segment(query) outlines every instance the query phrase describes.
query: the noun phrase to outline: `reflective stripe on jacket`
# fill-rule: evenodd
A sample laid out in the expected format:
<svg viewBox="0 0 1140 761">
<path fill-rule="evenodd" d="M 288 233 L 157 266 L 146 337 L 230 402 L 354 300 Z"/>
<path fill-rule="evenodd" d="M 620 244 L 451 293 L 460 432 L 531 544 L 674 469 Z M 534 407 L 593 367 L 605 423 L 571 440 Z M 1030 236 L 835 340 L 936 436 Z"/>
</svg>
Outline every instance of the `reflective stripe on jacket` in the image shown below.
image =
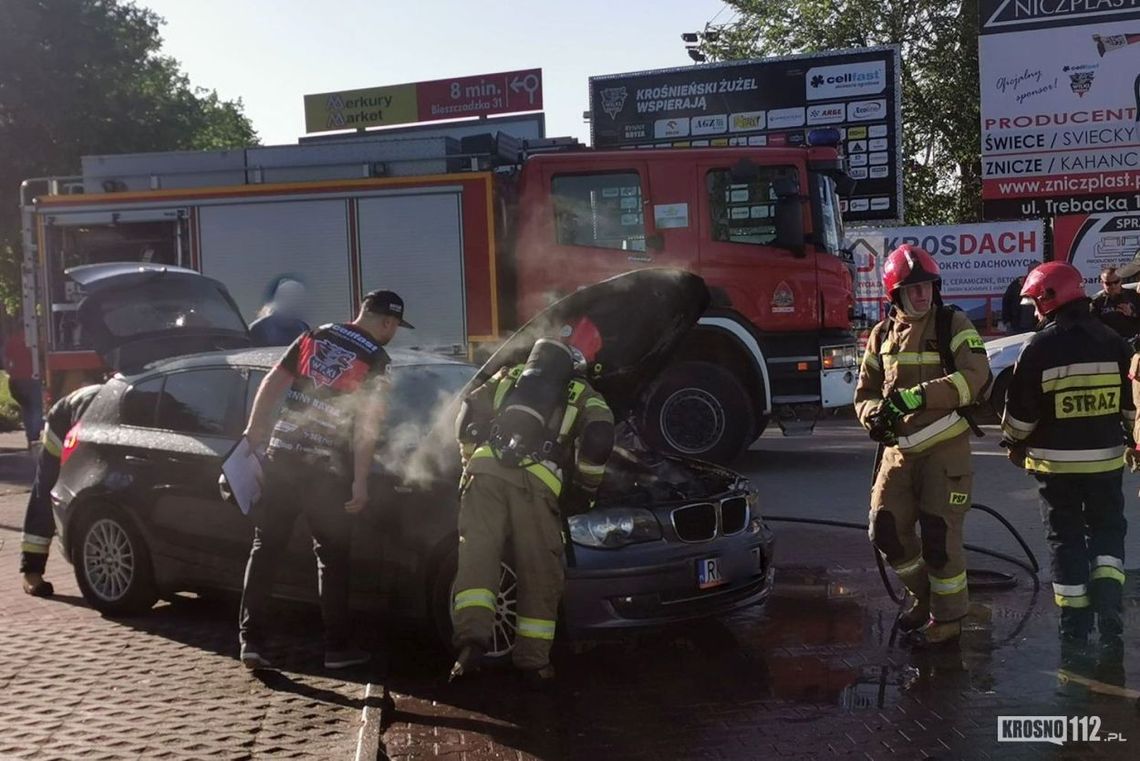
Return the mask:
<svg viewBox="0 0 1140 761">
<path fill-rule="evenodd" d="M 1032 337 L 1019 356 L 1012 372 L 1002 424 L 1003 436 L 1026 447 L 1025 468 L 1045 474 L 1083 474 L 1109 472 L 1122 467 L 1126 427 L 1135 421 L 1135 405 L 1128 375 L 1132 354 L 1131 347 L 1114 332 L 1089 314 L 1085 302 L 1080 302 L 1063 309 L 1056 319 Z"/>
<path fill-rule="evenodd" d="M 965 313 L 956 311 L 951 315 L 950 346 L 956 369 L 950 374 L 944 369 L 937 339 L 937 308 L 932 308 L 924 318 L 914 321 L 898 318 L 878 323 L 872 330 L 864 356 L 855 396 L 856 409 L 860 422 L 866 427 L 870 418 L 891 390 L 921 386 L 925 397 L 925 408 L 905 417 L 897 428 L 900 451 L 909 454 L 921 453 L 937 445 L 968 433 L 970 424 L 955 411 L 974 403 L 989 379 L 989 365 L 981 338 Z"/>
</svg>

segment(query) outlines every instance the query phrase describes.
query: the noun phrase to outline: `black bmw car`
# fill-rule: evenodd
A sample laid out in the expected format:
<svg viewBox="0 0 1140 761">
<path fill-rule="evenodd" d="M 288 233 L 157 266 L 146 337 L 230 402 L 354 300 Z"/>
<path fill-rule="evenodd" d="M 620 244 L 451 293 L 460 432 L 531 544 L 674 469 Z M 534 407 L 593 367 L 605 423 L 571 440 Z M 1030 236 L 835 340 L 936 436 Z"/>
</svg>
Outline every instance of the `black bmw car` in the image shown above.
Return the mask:
<svg viewBox="0 0 1140 761">
<path fill-rule="evenodd" d="M 284 349 L 245 349 L 245 325 L 222 284 L 186 270 L 102 265 L 105 271 L 78 273 L 87 294 L 79 315 L 106 359 L 123 370 L 107 382 L 65 442 L 62 471 L 52 496 L 62 543 L 86 600 L 107 614 L 137 613 L 150 607 L 158 597 L 182 591 L 239 590 L 252 536 L 252 522 L 218 488 L 221 461 L 238 439 L 260 380 Z M 628 421 L 638 394 L 703 310 L 708 296 L 699 278 L 674 271 L 646 270 L 606 281 L 561 300 L 518 332 L 481 368 L 418 351 L 394 351 L 389 415 L 374 467 L 370 506 L 358 516 L 353 548 L 353 605 L 432 623 L 443 636 L 449 629 L 449 597 L 457 558 L 458 452 L 452 439 L 455 404 L 461 393 L 505 364 L 520 360 L 538 335 L 555 335 L 576 316 L 589 315 L 603 335 L 602 374 L 597 383 L 620 420 Z M 571 634 L 653 625 L 724 613 L 763 601 L 770 591 L 773 538 L 758 512 L 756 490 L 745 478 L 722 467 L 658 454 L 642 444 L 631 422 L 622 422 L 595 510 L 569 519 L 573 561 L 568 570 L 563 622 Z M 308 533 L 299 522 L 275 592 L 290 599 L 315 600 L 315 575 Z M 515 581 L 508 561 L 503 568 L 496 652 L 506 651 L 513 641 Z M 152 362 L 154 356 L 200 352 Z"/>
</svg>

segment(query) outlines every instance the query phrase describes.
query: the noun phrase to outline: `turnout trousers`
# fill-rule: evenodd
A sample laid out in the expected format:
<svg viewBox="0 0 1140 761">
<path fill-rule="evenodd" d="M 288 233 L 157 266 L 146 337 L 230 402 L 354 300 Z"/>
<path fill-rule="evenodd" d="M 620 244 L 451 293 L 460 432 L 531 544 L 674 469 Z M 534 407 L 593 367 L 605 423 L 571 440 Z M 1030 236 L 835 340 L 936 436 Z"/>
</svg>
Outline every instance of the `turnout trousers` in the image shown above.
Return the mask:
<svg viewBox="0 0 1140 761">
<path fill-rule="evenodd" d="M 43 448 L 39 453 L 35 478 L 26 509 L 23 531 L 20 568 L 21 573 L 44 573 L 49 552 L 55 529 L 50 493 L 58 478 L 60 469 L 60 459 Z"/>
<path fill-rule="evenodd" d="M 555 632 L 557 613 L 564 587 L 563 540 L 557 498 L 547 485 L 521 470 L 513 470 L 506 479 L 485 473 L 470 474 L 462 494 L 459 516 L 459 558 L 453 600 L 454 643 L 457 649 L 473 644 L 488 653 L 501 646 L 510 624 L 495 607 L 500 592 L 506 594 L 517 583 L 517 628 L 512 660 L 517 668 L 533 671 L 547 666 Z M 517 575 L 517 582 L 509 580 L 501 564 L 507 554 Z"/>
<path fill-rule="evenodd" d="M 1123 630 L 1124 541 L 1128 524 L 1123 513 L 1122 468 L 1107 473 L 1089 474 L 1034 474 L 1039 484 L 1043 518 L 1051 551 L 1051 565 L 1055 603 L 1060 609 L 1062 635 L 1084 638 L 1092 630 L 1094 614 L 1101 638 L 1119 638 Z"/>
<path fill-rule="evenodd" d="M 872 542 L 920 605 L 929 607 L 932 621 L 941 623 L 964 618 L 968 609 L 967 577 L 963 545 L 963 522 L 971 504 L 972 473 L 968 435 L 961 435 L 921 453 L 901 453 L 897 447 L 886 447 L 872 490 L 869 531 Z"/>
</svg>

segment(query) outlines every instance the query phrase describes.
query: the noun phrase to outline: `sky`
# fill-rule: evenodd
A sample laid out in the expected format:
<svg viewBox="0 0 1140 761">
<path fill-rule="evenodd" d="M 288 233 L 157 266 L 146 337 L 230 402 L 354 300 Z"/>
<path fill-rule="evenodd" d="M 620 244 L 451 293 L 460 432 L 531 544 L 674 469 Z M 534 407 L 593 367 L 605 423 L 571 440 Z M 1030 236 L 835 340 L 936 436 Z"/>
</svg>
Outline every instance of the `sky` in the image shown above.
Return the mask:
<svg viewBox="0 0 1140 761">
<path fill-rule="evenodd" d="M 216 90 L 223 99 L 241 99 L 263 145 L 293 143 L 304 134 L 303 95 L 308 94 L 541 67 L 548 136 L 573 136 L 588 142 L 589 130 L 581 115 L 588 107 L 588 78 L 593 75 L 692 65 L 680 36 L 682 32 L 698 31 L 714 18 L 718 24 L 732 18 L 733 11 L 719 0 L 501 0 L 482 3 L 459 0 L 324 0 L 136 0 L 167 20 L 161 29 L 164 53 L 178 59 L 193 85 Z"/>
</svg>

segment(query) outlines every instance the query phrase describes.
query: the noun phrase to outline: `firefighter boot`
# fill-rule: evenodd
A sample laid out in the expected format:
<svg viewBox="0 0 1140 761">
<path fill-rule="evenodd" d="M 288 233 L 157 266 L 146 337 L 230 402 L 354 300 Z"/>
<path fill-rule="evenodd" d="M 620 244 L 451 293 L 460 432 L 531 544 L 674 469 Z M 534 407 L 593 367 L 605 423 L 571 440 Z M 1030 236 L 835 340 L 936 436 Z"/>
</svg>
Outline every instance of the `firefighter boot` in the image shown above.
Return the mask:
<svg viewBox="0 0 1140 761">
<path fill-rule="evenodd" d="M 930 615 L 929 600 L 923 600 L 908 592 L 904 601 L 904 605 L 898 616 L 897 623 L 899 629 L 904 632 L 914 632 L 929 622 Z"/>
<path fill-rule="evenodd" d="M 955 644 L 961 636 L 962 628 L 962 618 L 948 622 L 939 622 L 931 620 L 925 625 L 912 633 L 911 638 L 914 646 L 921 648 L 935 648 Z"/>
<path fill-rule="evenodd" d="M 988 606 L 981 603 L 971 602 L 970 601 L 965 619 L 965 623 L 976 625 L 988 625 L 992 619 L 992 609 Z"/>
<path fill-rule="evenodd" d="M 538 669 L 525 669 L 520 671 L 527 687 L 536 691 L 546 691 L 554 688 L 556 675 L 554 668 L 550 664 Z"/>
<path fill-rule="evenodd" d="M 44 579 L 41 573 L 23 573 L 23 589 L 26 594 L 37 597 L 51 597 L 54 593 L 54 588 L 52 584 Z"/>
<path fill-rule="evenodd" d="M 457 658 L 450 672 L 448 682 L 453 682 L 457 679 L 475 672 L 479 670 L 479 666 L 483 655 L 483 650 L 479 646 L 472 644 L 467 644 L 462 647 Z"/>
</svg>

